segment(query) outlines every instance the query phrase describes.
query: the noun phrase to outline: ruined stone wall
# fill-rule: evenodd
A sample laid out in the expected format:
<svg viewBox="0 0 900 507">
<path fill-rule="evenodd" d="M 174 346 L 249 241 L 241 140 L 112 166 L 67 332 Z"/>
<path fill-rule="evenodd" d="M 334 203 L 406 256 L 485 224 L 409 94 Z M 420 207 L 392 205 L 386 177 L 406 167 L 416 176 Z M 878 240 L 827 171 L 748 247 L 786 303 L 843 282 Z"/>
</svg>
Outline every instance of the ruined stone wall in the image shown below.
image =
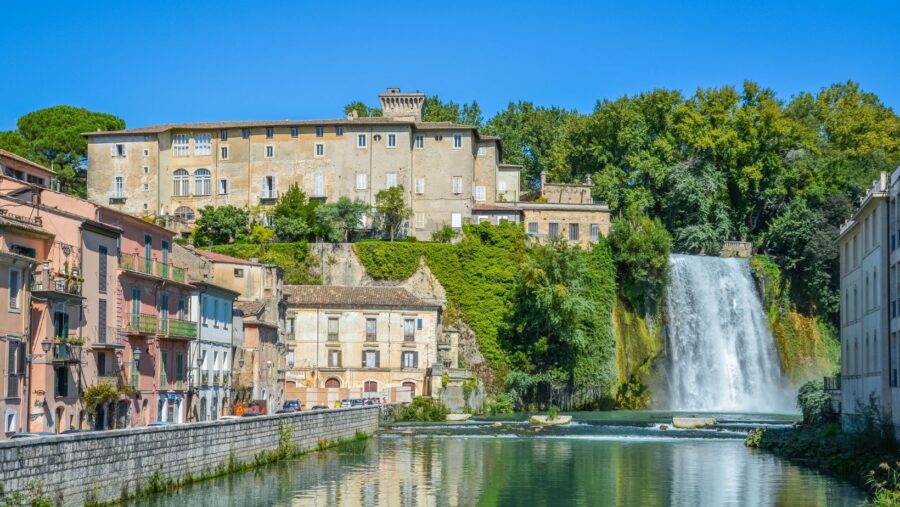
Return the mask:
<svg viewBox="0 0 900 507">
<path fill-rule="evenodd" d="M 0 442 L 0 479 L 5 493 L 21 492 L 27 495 L 31 485 L 41 484 L 45 493 L 55 502 L 62 505 L 81 505 L 90 500 L 94 503 L 113 500 L 147 487 L 150 477 L 156 474 L 175 481 L 182 481 L 188 476 L 198 477 L 228 466 L 229 462 L 251 462 L 260 451 L 274 451 L 279 447 L 281 426 L 286 424 L 293 428 L 293 441 L 299 450 L 314 450 L 322 439 L 333 441 L 344 438 L 352 438 L 358 432 L 374 433 L 378 428 L 380 407 L 359 407 L 349 409 L 329 410 L 157 427 L 139 428 L 14 440 Z"/>
</svg>

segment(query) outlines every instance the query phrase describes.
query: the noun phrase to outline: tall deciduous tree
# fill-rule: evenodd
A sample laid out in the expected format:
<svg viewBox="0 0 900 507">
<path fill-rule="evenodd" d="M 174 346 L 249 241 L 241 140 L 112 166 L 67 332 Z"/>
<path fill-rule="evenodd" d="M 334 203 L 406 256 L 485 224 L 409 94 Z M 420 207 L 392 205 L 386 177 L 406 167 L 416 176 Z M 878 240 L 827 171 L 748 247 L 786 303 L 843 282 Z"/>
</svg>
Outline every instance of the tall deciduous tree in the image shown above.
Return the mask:
<svg viewBox="0 0 900 507">
<path fill-rule="evenodd" d="M 282 241 L 302 241 L 320 231 L 316 230 L 317 220 L 315 209 L 320 202 L 308 200 L 306 195 L 296 183 L 291 185 L 287 191 L 279 199 L 271 213 L 275 235 Z"/>
<path fill-rule="evenodd" d="M 661 222 L 632 209 L 627 211 L 613 221 L 609 236 L 617 270 L 617 283 L 626 299 L 634 308 L 645 309 L 658 301 L 669 280 L 670 268 L 668 259 L 672 246 L 672 238 Z"/>
<path fill-rule="evenodd" d="M 349 241 L 351 232 L 360 228 L 361 218 L 367 215 L 368 205 L 360 199 L 352 200 L 344 196 L 333 203 L 322 204 L 315 209 L 316 218 L 319 225 L 320 237 L 326 241 L 331 242 Z"/>
<path fill-rule="evenodd" d="M 231 205 L 217 207 L 213 206 L 207 206 L 201 209 L 199 218 L 196 220 L 193 232 L 194 244 L 201 247 L 247 241 L 250 233 L 249 216 L 248 210 Z"/>
<path fill-rule="evenodd" d="M 405 221 L 411 217 L 412 209 L 406 205 L 403 186 L 399 185 L 388 189 L 383 189 L 376 194 L 376 201 L 375 205 L 376 215 L 376 228 L 380 229 L 393 241 L 399 234 Z"/>
</svg>

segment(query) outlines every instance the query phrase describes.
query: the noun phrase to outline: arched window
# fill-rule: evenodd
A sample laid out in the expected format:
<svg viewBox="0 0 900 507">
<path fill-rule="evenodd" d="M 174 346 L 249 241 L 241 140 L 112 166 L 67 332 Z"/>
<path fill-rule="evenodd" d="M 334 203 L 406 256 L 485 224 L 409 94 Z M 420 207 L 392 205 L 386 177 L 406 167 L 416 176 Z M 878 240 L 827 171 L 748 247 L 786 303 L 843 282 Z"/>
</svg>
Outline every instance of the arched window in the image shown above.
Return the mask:
<svg viewBox="0 0 900 507">
<path fill-rule="evenodd" d="M 410 381 L 402 382 L 402 386 L 410 389 L 411 395 L 414 399 L 416 395 L 416 386 L 415 382 Z"/>
<path fill-rule="evenodd" d="M 378 383 L 375 381 L 366 381 L 364 384 L 364 392 L 368 393 L 371 392 L 377 392 L 378 390 Z"/>
<path fill-rule="evenodd" d="M 182 221 L 186 222 L 190 222 L 194 220 L 195 216 L 194 212 L 190 207 L 181 206 L 176 209 L 174 215 L 176 219 Z"/>
<path fill-rule="evenodd" d="M 183 169 L 179 169 L 173 172 L 173 178 L 174 182 L 173 191 L 174 196 L 189 196 L 189 174 L 187 170 Z"/>
<path fill-rule="evenodd" d="M 336 378 L 331 377 L 333 378 L 328 378 L 325 383 L 325 387 L 328 388 L 339 388 L 340 386 L 340 381 Z"/>
<path fill-rule="evenodd" d="M 211 172 L 207 169 L 202 168 L 195 171 L 195 195 L 210 195 L 211 191 Z"/>
</svg>

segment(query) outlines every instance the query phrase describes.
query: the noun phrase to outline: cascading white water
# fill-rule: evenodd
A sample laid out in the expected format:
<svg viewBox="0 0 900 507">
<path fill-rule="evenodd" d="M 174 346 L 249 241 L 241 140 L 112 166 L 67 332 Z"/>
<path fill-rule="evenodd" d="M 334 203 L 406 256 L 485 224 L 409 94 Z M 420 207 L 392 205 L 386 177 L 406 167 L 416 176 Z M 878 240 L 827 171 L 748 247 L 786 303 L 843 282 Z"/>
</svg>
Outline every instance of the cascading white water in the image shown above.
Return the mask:
<svg viewBox="0 0 900 507">
<path fill-rule="evenodd" d="M 671 255 L 671 281 L 667 291 L 668 329 L 668 403 L 670 409 L 682 411 L 765 412 L 771 413 L 796 411 L 779 363 L 768 321 L 759 299 L 747 259 L 739 259 L 684 255 Z"/>
</svg>

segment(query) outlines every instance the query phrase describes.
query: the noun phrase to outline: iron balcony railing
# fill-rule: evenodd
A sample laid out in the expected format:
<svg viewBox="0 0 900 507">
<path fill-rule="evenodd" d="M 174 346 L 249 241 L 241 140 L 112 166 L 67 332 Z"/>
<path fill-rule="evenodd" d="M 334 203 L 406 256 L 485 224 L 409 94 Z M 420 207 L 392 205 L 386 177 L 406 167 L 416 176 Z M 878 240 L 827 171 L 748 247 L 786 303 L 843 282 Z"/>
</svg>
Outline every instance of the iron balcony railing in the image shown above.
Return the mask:
<svg viewBox="0 0 900 507">
<path fill-rule="evenodd" d="M 196 337 L 197 333 L 197 322 L 175 319 L 162 319 L 160 329 L 162 334 L 166 336 L 179 337 Z"/>
<path fill-rule="evenodd" d="M 160 262 L 156 260 L 134 254 L 122 253 L 120 259 L 120 267 L 125 270 L 139 273 L 181 283 L 185 283 L 185 269 L 169 264 Z"/>
<path fill-rule="evenodd" d="M 841 391 L 841 377 L 837 376 L 837 377 L 823 377 L 824 389 L 826 391 Z"/>
<path fill-rule="evenodd" d="M 134 333 L 155 334 L 158 330 L 159 320 L 156 315 L 146 314 L 130 314 L 127 325 L 127 331 Z"/>
<path fill-rule="evenodd" d="M 95 336 L 94 345 L 100 345 L 117 346 L 119 347 L 124 346 L 124 332 L 123 330 L 113 326 L 106 326 L 104 327 L 96 326 L 97 331 Z"/>
<path fill-rule="evenodd" d="M 81 348 L 80 344 L 76 344 L 64 342 L 54 343 L 52 347 L 52 357 L 53 361 L 62 362 L 79 362 L 80 358 Z"/>
</svg>

